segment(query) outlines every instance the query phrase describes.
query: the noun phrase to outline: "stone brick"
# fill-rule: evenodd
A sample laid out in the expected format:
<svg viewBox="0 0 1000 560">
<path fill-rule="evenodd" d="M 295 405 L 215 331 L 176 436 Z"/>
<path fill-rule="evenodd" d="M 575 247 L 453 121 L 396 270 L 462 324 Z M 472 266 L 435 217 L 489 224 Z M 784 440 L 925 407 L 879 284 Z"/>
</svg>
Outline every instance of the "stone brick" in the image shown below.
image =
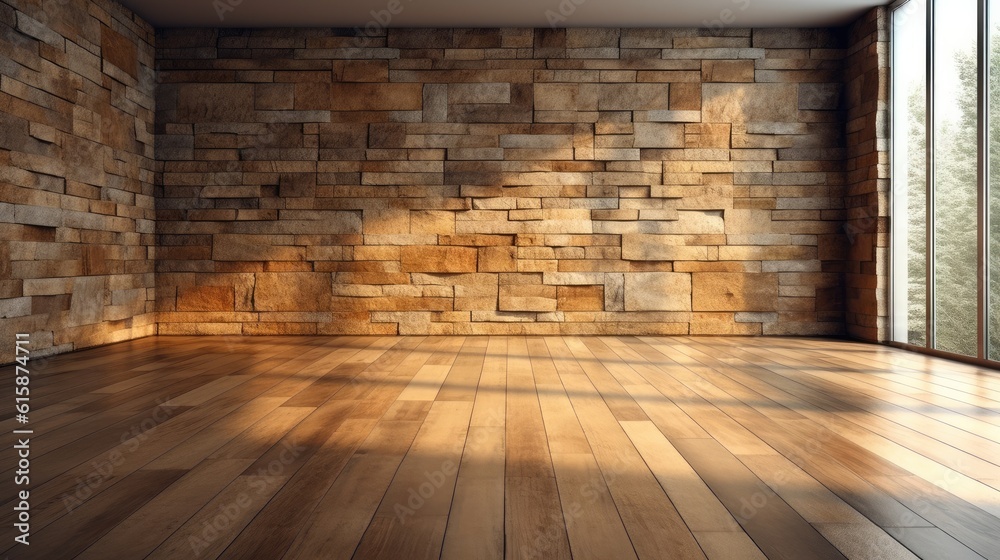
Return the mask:
<svg viewBox="0 0 1000 560">
<path fill-rule="evenodd" d="M 649 111 L 636 111 L 635 116 L 636 122 L 658 122 L 681 123 L 702 122 L 702 112 L 694 110 L 651 110 Z"/>
<path fill-rule="evenodd" d="M 448 98 L 449 84 L 424 84 L 422 92 L 422 111 L 421 118 L 422 122 L 430 123 L 431 122 L 443 123 L 448 121 Z"/>
<path fill-rule="evenodd" d="M 557 290 L 555 286 L 517 284 L 519 285 L 500 285 L 499 290 L 499 311 L 524 311 L 547 312 L 557 310 Z"/>
<path fill-rule="evenodd" d="M 305 260 L 305 247 L 290 246 L 294 240 L 289 236 L 272 236 L 221 234 L 213 235 L 212 249 L 212 259 L 219 261 L 301 261 Z"/>
<path fill-rule="evenodd" d="M 451 235 L 455 233 L 455 212 L 447 211 L 425 210 L 415 210 L 410 212 L 410 233 L 417 234 Z"/>
<path fill-rule="evenodd" d="M 817 28 L 796 29 L 782 28 L 762 28 L 753 30 L 753 48 L 784 49 L 837 48 L 839 45 L 833 30 Z"/>
<path fill-rule="evenodd" d="M 617 48 L 619 45 L 620 30 L 615 28 L 570 28 L 566 30 L 566 47 L 570 49 L 604 47 L 612 47 Z"/>
<path fill-rule="evenodd" d="M 734 321 L 733 313 L 702 313 L 692 313 L 690 335 L 709 335 L 748 336 L 759 335 L 763 332 L 761 325 L 754 323 L 742 323 Z"/>
<path fill-rule="evenodd" d="M 685 148 L 731 148 L 731 125 L 727 123 L 706 124 L 696 123 L 685 125 Z"/>
<path fill-rule="evenodd" d="M 449 103 L 464 104 L 505 104 L 511 102 L 511 88 L 509 83 L 457 83 L 448 85 L 447 94 Z"/>
<path fill-rule="evenodd" d="M 636 272 L 625 275 L 624 292 L 624 311 L 691 311 L 691 275 L 684 273 L 662 272 Z"/>
<path fill-rule="evenodd" d="M 768 312 L 777 310 L 778 290 L 778 275 L 773 273 L 753 274 L 723 273 L 693 273 L 693 311 L 715 311 Z"/>
<path fill-rule="evenodd" d="M 675 240 L 685 236 L 632 234 L 623 235 L 622 256 L 623 260 L 638 261 L 673 261 L 678 260 L 695 261 L 718 260 L 718 247 L 694 246 L 677 244 Z"/>
<path fill-rule="evenodd" d="M 517 272 L 517 247 L 493 246 L 495 247 L 485 247 L 479 248 L 478 263 L 479 272 Z"/>
<path fill-rule="evenodd" d="M 700 83 L 675 83 L 670 86 L 669 109 L 676 111 L 700 111 L 702 107 L 702 88 Z"/>
<path fill-rule="evenodd" d="M 254 309 L 258 311 L 330 311 L 332 302 L 332 284 L 330 274 L 306 272 L 282 272 L 280 273 L 260 273 L 256 275 L 253 299 Z"/>
<path fill-rule="evenodd" d="M 105 277 L 77 277 L 73 282 L 71 300 L 69 312 L 66 318 L 66 326 L 72 327 L 76 326 L 100 323 L 102 321 L 105 301 Z"/>
<path fill-rule="evenodd" d="M 423 98 L 423 88 L 421 84 L 413 83 L 334 83 L 331 87 L 332 105 L 333 111 L 377 111 L 400 110 L 421 110 Z"/>
<path fill-rule="evenodd" d="M 176 114 L 178 121 L 192 123 L 221 122 L 246 122 L 250 120 L 254 101 L 254 86 L 250 84 L 184 84 L 178 90 Z"/>
<path fill-rule="evenodd" d="M 557 286 L 557 309 L 567 311 L 603 311 L 605 298 L 603 285 L 595 285 L 593 286 Z"/>
<path fill-rule="evenodd" d="M 703 101 L 702 114 L 705 123 L 738 123 L 772 121 L 781 122 L 793 122 L 798 120 L 798 85 L 781 83 L 755 84 L 703 84 Z"/>
<path fill-rule="evenodd" d="M 297 82 L 293 84 L 294 92 L 294 110 L 330 110 L 333 105 L 333 100 L 331 94 L 330 84 L 325 82 Z"/>
<path fill-rule="evenodd" d="M 43 23 L 29 16 L 23 12 L 17 10 L 16 15 L 16 29 L 22 33 L 52 46 L 60 50 L 64 49 L 65 40 L 63 36 L 51 29 Z"/>
<path fill-rule="evenodd" d="M 677 124 L 655 123 L 635 123 L 634 128 L 634 148 L 680 148 L 685 146 L 684 125 Z"/>
<path fill-rule="evenodd" d="M 177 311 L 233 311 L 235 307 L 235 288 L 231 286 L 193 286 L 189 287 L 179 287 L 177 294 Z"/>
<path fill-rule="evenodd" d="M 101 53 L 105 61 L 113 64 L 125 72 L 134 79 L 138 79 L 138 62 L 136 45 L 119 33 L 103 25 L 101 31 Z"/>
<path fill-rule="evenodd" d="M 804 83 L 799 86 L 798 108 L 802 110 L 836 110 L 840 107 L 841 91 L 842 87 L 841 84 L 831 83 Z"/>
<path fill-rule="evenodd" d="M 401 249 L 401 268 L 403 272 L 425 272 L 448 273 L 477 272 L 477 250 L 473 248 L 446 246 L 408 246 Z"/>
<path fill-rule="evenodd" d="M 600 84 L 598 92 L 598 109 L 602 111 L 629 110 L 666 110 L 669 106 L 669 86 L 665 84 L 650 83 L 646 84 Z M 584 85 L 583 90 L 589 89 L 589 85 Z"/>
<path fill-rule="evenodd" d="M 706 83 L 717 82 L 723 83 L 754 82 L 755 65 L 753 60 L 704 60 L 702 68 L 702 81 Z"/>
</svg>

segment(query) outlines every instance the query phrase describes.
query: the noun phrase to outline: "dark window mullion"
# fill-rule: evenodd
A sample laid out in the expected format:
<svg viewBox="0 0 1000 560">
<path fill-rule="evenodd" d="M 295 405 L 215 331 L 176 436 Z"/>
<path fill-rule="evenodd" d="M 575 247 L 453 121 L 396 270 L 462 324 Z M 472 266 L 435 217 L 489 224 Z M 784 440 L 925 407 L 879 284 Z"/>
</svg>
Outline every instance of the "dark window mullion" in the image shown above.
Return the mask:
<svg viewBox="0 0 1000 560">
<path fill-rule="evenodd" d="M 978 75 L 978 180 L 978 206 L 977 210 L 978 256 L 977 270 L 978 288 L 978 358 L 983 359 L 988 358 L 989 350 L 989 260 L 989 232 L 990 148 L 989 140 L 990 120 L 989 106 L 990 102 L 989 82 L 991 49 L 990 44 L 990 31 L 989 0 L 979 0 Z"/>
<path fill-rule="evenodd" d="M 935 175 L 934 168 L 934 151 L 935 145 L 934 132 L 934 24 L 935 0 L 927 0 L 927 23 L 926 70 L 927 74 L 926 87 L 926 164 L 926 300 L 926 335 L 925 346 L 933 350 L 936 346 L 935 311 L 935 266 L 934 251 L 935 247 L 934 228 L 935 221 L 934 186 Z"/>
</svg>

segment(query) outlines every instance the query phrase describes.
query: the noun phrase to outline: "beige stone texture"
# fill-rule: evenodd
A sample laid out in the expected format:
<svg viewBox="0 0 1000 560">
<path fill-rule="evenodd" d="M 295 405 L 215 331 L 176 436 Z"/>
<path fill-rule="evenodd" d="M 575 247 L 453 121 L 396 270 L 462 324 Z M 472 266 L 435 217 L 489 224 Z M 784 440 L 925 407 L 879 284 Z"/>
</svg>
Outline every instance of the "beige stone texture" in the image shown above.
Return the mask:
<svg viewBox="0 0 1000 560">
<path fill-rule="evenodd" d="M 473 248 L 459 247 L 425 246 L 406 246 L 402 248 L 400 265 L 402 272 L 425 272 L 448 273 L 477 272 L 477 250 Z"/>
<path fill-rule="evenodd" d="M 516 247 L 493 246 L 479 248 L 478 261 L 478 268 L 479 272 L 514 272 L 518 271 L 517 262 L 518 255 Z"/>
<path fill-rule="evenodd" d="M 624 290 L 624 311 L 691 311 L 692 302 L 691 275 L 684 273 L 662 272 L 636 272 L 625 275 Z"/>
<path fill-rule="evenodd" d="M 178 288 L 176 309 L 183 312 L 190 311 L 233 311 L 235 307 L 235 286 L 192 286 Z"/>
<path fill-rule="evenodd" d="M 693 311 L 757 311 L 764 312 L 776 310 L 778 301 L 778 275 L 773 273 L 751 274 L 723 273 L 693 273 L 692 293 Z"/>
<path fill-rule="evenodd" d="M 63 350 L 146 333 L 455 334 L 846 334 L 876 341 L 886 333 L 887 168 L 885 11 L 873 10 L 843 31 L 729 29 L 720 35 L 692 30 L 590 29 L 390 29 L 358 48 L 329 30 L 245 30 L 236 35 L 181 29 L 157 35 L 125 10 L 107 12 L 86 0 L 55 4 L 86 20 L 88 47 L 37 17 L 13 20 L 22 43 L 10 44 L 19 66 L 4 74 L 0 123 L 0 230 L 0 310 L 39 328 L 38 337 Z M 38 78 L 30 43 L 40 47 L 49 80 Z M 86 306 L 76 294 L 92 293 L 102 307 Z"/>
<path fill-rule="evenodd" d="M 603 311 L 605 298 L 603 285 L 596 285 L 592 286 L 557 286 L 557 309 L 565 311 Z"/>
<path fill-rule="evenodd" d="M 707 123 L 719 123 L 776 122 L 794 122 L 798 120 L 798 84 L 774 83 L 735 84 L 731 83 L 707 83 L 702 86 L 703 90 L 703 104 L 702 109 L 703 121 Z"/>
<path fill-rule="evenodd" d="M 255 311 L 331 311 L 332 288 L 331 275 L 322 273 L 298 272 L 288 273 L 261 273 L 256 275 L 253 301 Z"/>
<path fill-rule="evenodd" d="M 730 83 L 753 82 L 755 75 L 755 64 L 753 60 L 705 60 L 702 64 L 702 81 L 705 83 Z"/>
<path fill-rule="evenodd" d="M 499 311 L 527 311 L 544 312 L 555 311 L 557 307 L 557 288 L 553 286 L 525 284 L 516 284 L 512 285 L 500 285 L 499 290 Z"/>
</svg>

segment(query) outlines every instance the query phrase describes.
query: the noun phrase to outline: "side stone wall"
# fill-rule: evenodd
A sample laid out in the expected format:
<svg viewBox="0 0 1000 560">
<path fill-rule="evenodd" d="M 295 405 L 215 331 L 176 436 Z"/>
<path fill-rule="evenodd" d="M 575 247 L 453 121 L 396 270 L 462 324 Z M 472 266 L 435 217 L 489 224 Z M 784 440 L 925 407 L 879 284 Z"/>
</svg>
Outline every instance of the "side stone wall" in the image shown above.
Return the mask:
<svg viewBox="0 0 1000 560">
<path fill-rule="evenodd" d="M 872 10 L 849 28 L 849 45 L 845 76 L 848 109 L 847 132 L 848 157 L 846 163 L 848 186 L 845 202 L 848 209 L 845 231 L 848 235 L 848 266 L 845 276 L 847 295 L 846 325 L 849 336 L 872 342 L 889 341 L 890 194 L 889 157 L 889 12 L 883 7 Z"/>
<path fill-rule="evenodd" d="M 31 333 L 31 348 L 35 356 L 154 334 L 154 175 L 153 146 L 154 34 L 152 28 L 115 2 L 106 0 L 0 1 L 0 277 L 0 364 L 13 361 L 14 333 Z"/>
</svg>

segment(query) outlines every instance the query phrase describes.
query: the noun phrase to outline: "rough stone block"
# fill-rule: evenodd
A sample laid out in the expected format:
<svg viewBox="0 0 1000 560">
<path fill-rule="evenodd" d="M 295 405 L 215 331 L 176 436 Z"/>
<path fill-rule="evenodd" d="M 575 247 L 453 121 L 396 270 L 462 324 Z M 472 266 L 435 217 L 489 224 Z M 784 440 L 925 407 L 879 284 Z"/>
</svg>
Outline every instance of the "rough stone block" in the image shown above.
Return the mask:
<svg viewBox="0 0 1000 560">
<path fill-rule="evenodd" d="M 636 122 L 654 122 L 683 123 L 702 122 L 702 112 L 695 110 L 651 110 L 649 111 L 636 111 L 635 116 Z"/>
<path fill-rule="evenodd" d="M 454 234 L 455 230 L 455 212 L 449 211 L 427 210 L 415 210 L 410 212 L 410 233 L 417 234 L 450 235 Z"/>
<path fill-rule="evenodd" d="M 479 248 L 478 264 L 479 272 L 517 272 L 517 247 L 492 246 Z"/>
<path fill-rule="evenodd" d="M 741 123 L 766 121 L 777 122 L 793 122 L 798 120 L 798 85 L 783 83 L 749 84 L 722 84 L 708 83 L 703 85 L 703 100 L 702 113 L 704 122 L 713 123 Z"/>
<path fill-rule="evenodd" d="M 753 60 L 705 60 L 702 64 L 702 81 L 706 83 L 716 82 L 723 83 L 753 82 L 755 74 L 755 64 Z"/>
<path fill-rule="evenodd" d="M 294 109 L 302 111 L 315 110 L 330 110 L 332 106 L 332 99 L 331 95 L 330 84 L 326 82 L 297 82 L 293 84 L 294 88 Z"/>
<path fill-rule="evenodd" d="M 729 273 L 693 273 L 693 310 L 698 311 L 774 312 L 777 308 L 778 296 L 778 275 L 774 273 L 751 274 Z"/>
<path fill-rule="evenodd" d="M 802 110 L 837 110 L 840 106 L 842 85 L 835 83 L 804 83 L 799 86 L 798 108 Z"/>
<path fill-rule="evenodd" d="M 731 125 L 727 123 L 705 124 L 707 123 L 693 123 L 685 125 L 685 148 L 731 148 Z"/>
<path fill-rule="evenodd" d="M 213 236 L 212 249 L 212 258 L 217 261 L 305 261 L 305 247 L 297 246 L 291 246 L 293 240 L 291 236 L 271 236 L 227 234 L 217 234 Z"/>
<path fill-rule="evenodd" d="M 234 311 L 235 288 L 231 286 L 192 286 L 178 288 L 176 305 L 177 311 Z"/>
<path fill-rule="evenodd" d="M 633 84 L 599 84 L 598 109 L 602 111 L 658 110 L 666 110 L 669 106 L 669 85 L 656 83 L 637 83 Z M 585 90 L 593 86 L 586 84 L 582 87 Z"/>
<path fill-rule="evenodd" d="M 500 285 L 499 290 L 499 311 L 525 311 L 548 312 L 557 310 L 557 290 L 555 286 L 523 284 L 515 285 Z"/>
<path fill-rule="evenodd" d="M 634 123 L 634 148 L 682 148 L 685 144 L 685 132 L 684 125 L 679 124 L 659 123 Z"/>
<path fill-rule="evenodd" d="M 66 325 L 71 327 L 98 323 L 102 321 L 105 299 L 105 277 L 88 276 L 75 278 L 73 282 L 72 293 L 69 312 L 66 318 Z"/>
<path fill-rule="evenodd" d="M 618 49 L 621 30 L 616 28 L 568 28 L 566 31 L 566 47 L 569 49 L 610 47 Z"/>
<path fill-rule="evenodd" d="M 418 83 L 335 83 L 331 85 L 332 107 L 333 111 L 361 111 L 420 110 L 423 102 L 423 85 Z"/>
<path fill-rule="evenodd" d="M 762 331 L 761 325 L 756 323 L 742 323 L 734 321 L 733 313 L 693 313 L 691 318 L 690 335 L 713 335 L 746 336 L 760 335 Z"/>
<path fill-rule="evenodd" d="M 557 286 L 557 309 L 565 311 L 603 311 L 605 298 L 603 285 L 595 285 L 593 286 Z"/>
<path fill-rule="evenodd" d="M 319 312 L 331 310 L 332 296 L 332 286 L 331 275 L 327 273 L 301 272 L 280 272 L 278 273 L 257 273 L 255 281 L 253 300 L 255 311 L 308 311 Z"/>
<path fill-rule="evenodd" d="M 717 260 L 718 247 L 680 245 L 676 243 L 674 239 L 682 236 L 633 234 L 623 234 L 622 259 L 632 261 L 673 261 L 678 260 L 695 261 Z"/>
<path fill-rule="evenodd" d="M 581 95 L 580 84 L 568 83 L 535 83 L 534 88 L 534 106 L 537 111 L 596 111 L 598 107 L 596 90 L 588 91 L 589 95 Z"/>
<path fill-rule="evenodd" d="M 448 102 L 458 104 L 503 104 L 511 102 L 511 88 L 509 83 L 455 83 L 448 85 Z"/>
<path fill-rule="evenodd" d="M 793 49 L 836 48 L 840 47 L 835 30 L 831 29 L 813 28 L 794 29 L 786 28 L 755 28 L 753 32 L 753 40 L 752 44 L 754 48 L 779 49 Z"/>
<path fill-rule="evenodd" d="M 177 120 L 184 123 L 194 123 L 251 122 L 254 104 L 254 84 L 206 84 L 192 83 L 178 86 L 176 114 Z"/>
<path fill-rule="evenodd" d="M 702 107 L 702 88 L 700 83 L 673 83 L 670 88 L 669 109 L 676 111 L 700 111 Z"/>
<path fill-rule="evenodd" d="M 406 272 L 421 272 L 452 273 L 477 272 L 477 250 L 472 248 L 453 246 L 406 246 L 401 249 L 401 271 Z"/>
<path fill-rule="evenodd" d="M 423 102 L 421 120 L 426 123 L 443 123 L 448 121 L 448 96 L 449 84 L 424 84 L 422 94 L 422 98 Z"/>
<path fill-rule="evenodd" d="M 624 287 L 625 297 L 625 311 L 692 311 L 691 294 L 691 275 L 686 273 L 662 272 L 636 272 L 625 275 L 625 283 Z"/>
</svg>

